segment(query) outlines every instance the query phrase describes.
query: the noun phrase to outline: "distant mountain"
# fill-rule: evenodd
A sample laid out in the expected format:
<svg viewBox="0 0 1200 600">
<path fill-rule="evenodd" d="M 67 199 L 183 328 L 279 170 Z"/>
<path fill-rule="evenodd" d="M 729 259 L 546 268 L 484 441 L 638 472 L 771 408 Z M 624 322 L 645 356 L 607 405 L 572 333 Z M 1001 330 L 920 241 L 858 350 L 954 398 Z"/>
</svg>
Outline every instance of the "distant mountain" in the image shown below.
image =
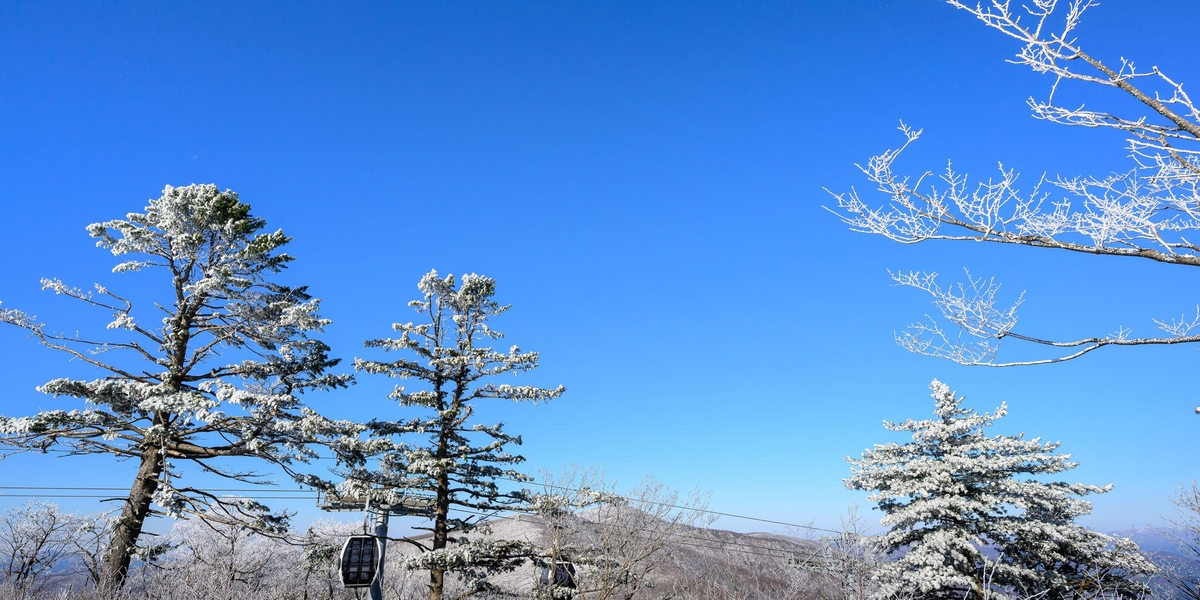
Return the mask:
<svg viewBox="0 0 1200 600">
<path fill-rule="evenodd" d="M 633 534 L 626 540 L 616 539 L 624 534 L 617 528 L 608 527 L 599 533 L 610 538 L 605 540 L 586 534 L 575 538 L 570 545 L 578 549 L 591 544 L 592 549 L 602 548 L 606 551 L 586 556 L 565 552 L 563 558 L 572 562 L 582 587 L 612 586 L 625 591 L 637 587 L 636 597 L 651 600 L 658 598 L 781 600 L 813 596 L 802 592 L 820 584 L 827 559 L 817 542 L 773 533 L 742 533 L 714 529 L 680 526 L 660 539 L 663 548 L 655 555 L 643 556 L 640 540 Z M 487 537 L 527 541 L 543 547 L 551 547 L 552 535 L 558 535 L 538 516 L 518 515 L 488 521 L 491 532 Z M 511 594 L 528 598 L 543 569 L 529 565 L 513 572 L 492 576 L 489 582 Z M 394 546 L 398 553 L 412 553 L 405 544 L 389 544 L 389 555 Z M 585 518 L 573 525 L 585 531 L 590 525 Z M 611 563 L 607 568 L 600 564 L 607 560 Z M 630 577 L 619 577 L 622 572 Z"/>
<path fill-rule="evenodd" d="M 1179 554 L 1178 550 L 1174 544 L 1159 528 L 1144 526 L 1111 532 L 1111 534 L 1131 539 L 1136 542 L 1143 551 L 1170 554 Z"/>
</svg>

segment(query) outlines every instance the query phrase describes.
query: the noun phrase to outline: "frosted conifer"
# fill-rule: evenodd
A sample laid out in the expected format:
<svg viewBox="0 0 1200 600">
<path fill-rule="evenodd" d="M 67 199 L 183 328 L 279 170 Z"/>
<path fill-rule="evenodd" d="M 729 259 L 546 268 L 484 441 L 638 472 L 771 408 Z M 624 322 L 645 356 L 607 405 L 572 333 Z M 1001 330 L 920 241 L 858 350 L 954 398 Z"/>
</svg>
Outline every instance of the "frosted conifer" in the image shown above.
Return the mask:
<svg viewBox="0 0 1200 600">
<path fill-rule="evenodd" d="M 423 298 L 409 302 L 425 321 L 393 324 L 400 337 L 366 341 L 366 347 L 408 354 L 393 361 L 355 360 L 355 370 L 422 382 L 424 389 L 412 390 L 398 385 L 390 395 L 401 407 L 424 414 L 398 420 L 373 420 L 367 424 L 368 436 L 358 447 L 359 467 L 349 469 L 344 490 L 392 501 L 408 493 L 434 498 L 425 516 L 432 522 L 421 529 L 431 532 L 432 536 L 407 540 L 420 551 L 406 561 L 407 568 L 429 570 L 429 599 L 442 600 L 448 573 L 463 577 L 470 590 L 485 591 L 487 573 L 514 568 L 533 551 L 529 543 L 465 535 L 481 533 L 475 516 L 522 505 L 527 499 L 520 490 L 504 491 L 496 481 L 500 478 L 521 481 L 530 479 L 511 467 L 525 459 L 506 450 L 508 444 L 521 444 L 521 438 L 504 432 L 502 424 L 488 425 L 473 421 L 476 404 L 493 399 L 534 403 L 556 399 L 566 390 L 561 386 L 552 389 L 497 383 L 497 377 L 529 371 L 538 366 L 538 352 L 522 352 L 515 344 L 505 351 L 494 350 L 490 344 L 504 335 L 490 328 L 489 320 L 510 308 L 494 301 L 495 280 L 475 274 L 464 275 L 459 286 L 452 275 L 443 278 L 431 270 L 417 284 Z"/>
<path fill-rule="evenodd" d="M 1079 483 L 1047 482 L 1041 476 L 1063 472 L 1077 466 L 1068 455 L 1056 453 L 1059 443 L 1042 443 L 1039 438 L 1025 440 L 1022 435 L 988 437 L 983 431 L 1007 413 L 1003 404 L 992 414 L 980 414 L 960 406 L 964 397 L 956 397 L 946 385 L 934 379 L 931 387 L 936 404 L 934 419 L 883 424 L 888 430 L 912 432 L 911 444 L 885 443 L 864 452 L 861 459 L 847 457 L 854 474 L 844 482 L 848 488 L 873 492 L 869 497 L 885 515 L 881 523 L 891 529 L 881 538 L 886 551 L 902 555 L 876 571 L 884 596 L 945 597 L 1037 597 L 1055 600 L 1113 594 L 1133 597 L 1147 590 L 1137 578 L 1155 571 L 1133 542 L 1092 531 L 1073 522 L 1092 508 L 1083 496 L 1112 489 Z"/>
<path fill-rule="evenodd" d="M 129 213 L 126 218 L 87 226 L 98 246 L 126 259 L 112 268 L 115 273 L 146 271 L 155 278 L 145 308 L 97 283 L 94 291 L 79 290 L 55 279 L 43 279 L 42 288 L 73 299 L 107 317 L 91 334 L 58 334 L 27 313 L 13 309 L 0 309 L 0 321 L 27 330 L 37 342 L 97 368 L 103 375 L 95 379 L 58 378 L 38 388 L 45 394 L 82 399 L 82 409 L 45 411 L 30 417 L 0 417 L 0 445 L 14 450 L 60 450 L 70 454 L 110 454 L 138 465 L 129 495 L 120 510 L 103 563 L 100 583 L 106 593 L 115 593 L 123 584 L 152 504 L 173 517 L 225 515 L 223 520 L 265 531 L 286 530 L 286 517 L 250 500 L 221 498 L 202 489 L 181 485 L 177 463 L 244 482 L 263 482 L 253 471 L 231 469 L 227 459 L 244 456 L 291 471 L 293 463 L 314 457 L 315 451 L 306 444 L 317 436 L 354 429 L 348 424 L 333 423 L 302 406 L 297 395 L 306 390 L 345 386 L 350 376 L 325 373 L 338 360 L 327 357 L 328 346 L 308 336 L 330 322 L 317 314 L 319 302 L 302 287 L 287 287 L 272 280 L 293 258 L 279 250 L 290 241 L 281 231 L 261 232 L 265 225 L 234 192 L 208 184 L 167 188 L 140 213 Z"/>
</svg>

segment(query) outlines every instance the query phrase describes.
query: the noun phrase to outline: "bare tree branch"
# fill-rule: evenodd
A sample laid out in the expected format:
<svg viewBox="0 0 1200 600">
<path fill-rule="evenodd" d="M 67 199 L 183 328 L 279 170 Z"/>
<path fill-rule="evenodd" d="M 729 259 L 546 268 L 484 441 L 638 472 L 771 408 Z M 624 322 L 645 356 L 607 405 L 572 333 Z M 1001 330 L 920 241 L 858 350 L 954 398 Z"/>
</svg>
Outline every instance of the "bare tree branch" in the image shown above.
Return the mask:
<svg viewBox="0 0 1200 600">
<path fill-rule="evenodd" d="M 959 0 L 946 1 L 1022 44 L 1013 62 L 1054 77 L 1046 100 L 1028 100 L 1034 117 L 1070 126 L 1114 128 L 1127 134 L 1133 169 L 1105 176 L 1041 177 L 1029 191 L 1018 188 L 1019 173 L 1000 164 L 997 177 L 975 182 L 949 164 L 939 176 L 928 170 L 914 176 L 897 171 L 897 162 L 922 132 L 901 122 L 904 144 L 872 157 L 858 169 L 886 200 L 880 207 L 870 204 L 855 190 L 832 194 L 837 206 L 828 208 L 854 231 L 879 235 L 906 245 L 931 240 L 972 241 L 1049 248 L 1096 255 L 1140 258 L 1167 264 L 1200 267 L 1200 246 L 1190 240 L 1200 238 L 1200 110 L 1179 83 L 1155 67 L 1142 71 L 1124 57 L 1114 67 L 1084 51 L 1073 36 L 1087 10 L 1097 5 L 1090 0 L 1032 0 L 1017 10 L 1006 0 L 993 0 L 970 6 Z M 1194 320 L 1152 320 L 1167 336 L 1133 336 L 1128 329 L 1074 340 L 1057 340 L 1015 330 L 1021 297 L 1004 309 L 996 301 L 999 284 L 968 276 L 966 282 L 945 289 L 934 284 L 935 275 L 916 272 L 892 276 L 898 283 L 930 293 L 943 318 L 959 330 L 953 333 L 942 329 L 932 317 L 897 335 L 898 344 L 913 352 L 949 359 L 964 365 L 1021 366 L 1067 362 L 1108 346 L 1172 345 L 1199 342 L 1200 311 Z M 1117 89 L 1146 107 L 1147 114 L 1124 116 L 1061 104 L 1059 100 L 1074 83 Z M 1045 358 L 999 360 L 1000 342 L 1006 338 L 1056 352 Z"/>
</svg>

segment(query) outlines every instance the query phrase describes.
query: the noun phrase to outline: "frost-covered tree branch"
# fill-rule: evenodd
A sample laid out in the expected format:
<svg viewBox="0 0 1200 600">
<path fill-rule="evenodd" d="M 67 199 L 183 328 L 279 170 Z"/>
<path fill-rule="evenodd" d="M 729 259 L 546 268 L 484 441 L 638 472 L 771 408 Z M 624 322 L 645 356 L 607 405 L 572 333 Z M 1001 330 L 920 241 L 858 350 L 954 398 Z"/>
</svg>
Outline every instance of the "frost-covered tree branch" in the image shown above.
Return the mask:
<svg viewBox="0 0 1200 600">
<path fill-rule="evenodd" d="M 85 521 L 77 515 L 62 512 L 57 505 L 35 501 L 0 513 L 0 586 L 8 587 L 20 597 L 35 591 L 44 583 L 45 577 L 59 562 L 73 555 L 72 540 Z"/>
<path fill-rule="evenodd" d="M 537 598 L 573 597 L 582 600 L 607 600 L 619 598 L 641 597 L 644 591 L 653 588 L 653 579 L 670 564 L 671 557 L 689 537 L 688 533 L 712 525 L 714 515 L 707 513 L 708 495 L 698 489 L 683 495 L 648 477 L 626 494 L 617 493 L 615 483 L 607 479 L 601 469 L 572 466 L 556 477 L 544 472 L 539 488 L 528 492 L 530 510 L 538 515 L 547 528 L 547 540 L 540 557 L 546 567 L 570 562 L 578 570 L 573 591 L 539 583 L 534 590 Z M 674 597 L 671 593 L 660 591 L 666 597 Z"/>
<path fill-rule="evenodd" d="M 1001 304 L 997 297 L 1002 287 L 993 279 L 973 278 L 968 271 L 964 281 L 944 288 L 937 283 L 937 273 L 911 272 L 890 273 L 896 284 L 912 287 L 928 293 L 944 319 L 956 327 L 947 332 L 934 317 L 927 315 L 925 320 L 911 324 L 907 330 L 896 335 L 897 343 L 903 348 L 921 354 L 949 359 L 963 365 L 1026 366 L 1056 363 L 1074 359 L 1106 346 L 1171 345 L 1200 341 L 1200 335 L 1192 332 L 1200 323 L 1200 314 L 1190 320 L 1185 316 L 1169 321 L 1153 320 L 1167 336 L 1134 338 L 1128 329 L 1120 328 L 1104 336 L 1059 341 L 1030 336 L 1014 331 L 1017 321 L 1017 310 L 1025 298 L 1023 292 L 1010 304 Z M 1008 338 L 1068 352 L 1048 358 L 1019 361 L 997 362 L 1000 341 Z"/>
<path fill-rule="evenodd" d="M 1176 518 L 1165 518 L 1170 527 L 1158 529 L 1164 536 L 1175 545 L 1179 555 L 1163 561 L 1163 577 L 1177 597 L 1195 600 L 1200 600 L 1200 486 L 1194 481 L 1189 485 L 1180 487 L 1172 502 L 1178 511 Z"/>
<path fill-rule="evenodd" d="M 1132 164 L 1126 171 L 1099 176 L 1042 177 L 1028 189 L 1018 187 L 1019 173 L 1000 164 L 995 176 L 975 182 L 948 163 L 944 170 L 907 174 L 897 166 L 905 151 L 920 138 L 921 131 L 901 123 L 902 145 L 874 156 L 858 168 L 884 200 L 878 205 L 854 190 L 833 194 L 837 206 L 831 208 L 853 231 L 879 235 L 906 245 L 931 240 L 971 241 L 1048 248 L 1105 256 L 1141 258 L 1168 264 L 1200 267 L 1200 112 L 1181 84 L 1155 67 L 1141 71 L 1123 57 L 1112 65 L 1086 53 L 1073 34 L 1094 1 L 1035 0 L 1015 8 L 1010 1 L 995 0 L 970 6 L 957 0 L 947 2 L 1022 44 L 1013 62 L 1055 78 L 1045 99 L 1028 100 L 1034 117 L 1063 125 L 1117 129 L 1126 133 Z M 1002 308 L 995 303 L 996 284 L 968 278 L 967 283 L 945 289 L 933 285 L 934 274 L 910 273 L 895 277 L 897 282 L 930 292 L 944 319 L 960 331 L 950 334 L 932 321 L 914 326 L 897 339 L 906 349 L 971 365 L 1006 366 L 1053 363 L 1071 360 L 1108 345 L 1157 345 L 1199 342 L 1195 320 L 1155 320 L 1165 336 L 1134 336 L 1128 331 L 1073 340 L 1053 340 L 1016 330 L 1016 303 Z M 1122 115 L 1061 102 L 1077 88 L 1108 87 L 1135 99 L 1146 111 L 1139 114 Z M 1051 357 L 1028 360 L 999 360 L 1000 343 L 1005 337 L 1053 350 Z"/>
</svg>

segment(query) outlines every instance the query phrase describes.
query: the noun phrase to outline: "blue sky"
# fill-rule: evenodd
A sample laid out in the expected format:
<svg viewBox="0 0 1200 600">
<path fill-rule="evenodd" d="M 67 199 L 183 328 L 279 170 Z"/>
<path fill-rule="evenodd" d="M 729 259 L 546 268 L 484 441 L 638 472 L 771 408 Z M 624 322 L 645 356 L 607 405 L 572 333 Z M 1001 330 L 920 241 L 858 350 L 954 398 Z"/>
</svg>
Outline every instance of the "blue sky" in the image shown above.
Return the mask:
<svg viewBox="0 0 1200 600">
<path fill-rule="evenodd" d="M 1027 187 L 1042 173 L 1100 174 L 1129 168 L 1120 135 L 1048 125 L 1029 117 L 1024 99 L 1044 94 L 1050 82 L 1003 60 L 1018 49 L 1004 37 L 938 1 L 830 2 L 795 3 L 170 3 L 3 3 L 0 14 L 0 190 L 7 226 L 0 240 L 0 300 L 66 330 L 97 321 L 38 287 L 39 277 L 151 291 L 152 277 L 110 274 L 113 257 L 94 247 L 83 226 L 139 210 L 167 184 L 212 183 L 237 191 L 269 225 L 294 237 L 286 282 L 309 285 L 333 323 L 324 339 L 347 361 L 409 314 L 416 282 L 426 271 L 484 273 L 499 280 L 499 299 L 515 307 L 494 325 L 522 348 L 542 351 L 542 366 L 528 381 L 568 387 L 565 397 L 545 407 L 502 405 L 483 412 L 524 436 L 528 470 L 597 463 L 629 485 L 649 473 L 675 487 L 711 489 L 713 509 L 791 522 L 828 525 L 863 495 L 843 490 L 844 456 L 894 438 L 880 422 L 930 415 L 929 380 L 940 377 L 982 411 L 1007 401 L 1011 413 L 996 430 L 1057 440 L 1082 463 L 1069 479 L 1113 486 L 1088 522 L 1104 529 L 1159 522 L 1174 487 L 1195 477 L 1197 348 L 1107 350 L 1065 365 L 1011 370 L 972 369 L 906 353 L 893 345 L 892 334 L 933 309 L 919 292 L 890 287 L 888 268 L 995 276 L 1012 296 L 1028 289 L 1021 326 L 1048 335 L 1103 335 L 1122 325 L 1150 334 L 1151 320 L 1192 311 L 1196 296 L 1177 267 L 1025 249 L 952 244 L 900 245 L 850 232 L 821 206 L 833 202 L 824 190 L 868 189 L 853 164 L 902 141 L 895 128 L 901 119 L 927 132 L 902 165 L 911 171 L 939 170 L 948 158 L 973 175 L 990 176 L 998 160 L 1024 173 Z M 1161 35 L 1162 15 L 1194 15 L 1187 1 L 1112 1 L 1090 12 L 1080 39 L 1093 54 L 1158 65 L 1182 82 L 1197 80 L 1183 36 Z M 92 374 L 11 330 L 0 330 L 0 413 L 16 416 L 64 404 L 32 389 L 55 376 Z M 0 461 L 0 480 L 22 485 L 128 485 L 135 469 L 127 462 L 23 456 Z M 311 398 L 312 405 L 339 417 L 395 414 L 384 396 L 391 382 L 364 379 L 349 391 Z M 1091 106 L 1129 107 L 1122 98 L 1081 92 Z"/>
</svg>

